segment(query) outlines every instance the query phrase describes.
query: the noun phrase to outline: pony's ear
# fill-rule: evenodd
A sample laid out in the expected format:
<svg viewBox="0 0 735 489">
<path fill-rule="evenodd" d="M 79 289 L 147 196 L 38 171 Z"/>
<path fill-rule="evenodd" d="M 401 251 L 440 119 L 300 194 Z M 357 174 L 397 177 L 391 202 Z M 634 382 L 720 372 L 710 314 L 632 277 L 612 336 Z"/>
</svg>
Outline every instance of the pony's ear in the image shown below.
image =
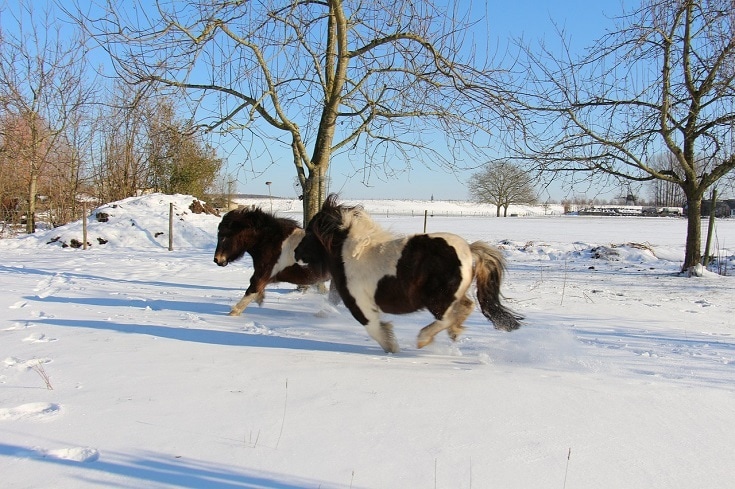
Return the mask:
<svg viewBox="0 0 735 489">
<path fill-rule="evenodd" d="M 337 208 L 338 206 L 337 199 L 338 201 L 338 195 L 335 193 L 330 193 L 325 200 L 322 205 L 322 210 L 330 209 L 333 208 Z"/>
<path fill-rule="evenodd" d="M 342 217 L 341 222 L 338 227 L 341 229 L 347 229 L 352 227 L 355 223 L 359 222 L 363 218 L 362 213 L 360 209 L 356 207 L 351 208 L 343 209 L 341 213 Z"/>
</svg>

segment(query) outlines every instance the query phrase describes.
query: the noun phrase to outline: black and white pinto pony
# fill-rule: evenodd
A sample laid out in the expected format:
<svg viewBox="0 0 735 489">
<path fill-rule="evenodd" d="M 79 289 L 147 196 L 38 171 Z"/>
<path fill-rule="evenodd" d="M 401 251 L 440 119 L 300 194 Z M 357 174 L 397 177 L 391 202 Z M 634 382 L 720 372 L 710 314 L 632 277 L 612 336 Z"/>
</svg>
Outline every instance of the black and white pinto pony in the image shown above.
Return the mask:
<svg viewBox="0 0 735 489">
<path fill-rule="evenodd" d="M 276 217 L 257 208 L 243 208 L 230 211 L 224 215 L 218 227 L 217 244 L 214 255 L 214 263 L 223 267 L 230 263 L 239 259 L 247 252 L 252 258 L 254 271 L 244 295 L 236 305 L 232 307 L 229 316 L 239 316 L 248 305 L 254 300 L 260 305 L 264 299 L 266 285 L 276 282 L 287 282 L 299 285 L 310 285 L 329 280 L 330 276 L 325 261 L 316 260 L 305 266 L 296 263 L 294 259 L 294 250 L 304 236 L 304 230 L 294 219 Z"/>
<path fill-rule="evenodd" d="M 399 348 L 393 333 L 391 323 L 380 321 L 381 313 L 404 314 L 427 308 L 436 320 L 420 330 L 417 345 L 421 348 L 431 343 L 438 332 L 447 330 L 451 340 L 456 340 L 464 328 L 463 323 L 475 307 L 467 293 L 474 279 L 476 283 L 477 297 L 482 313 L 500 330 L 511 331 L 521 327 L 520 318 L 500 303 L 500 289 L 505 267 L 501 251 L 481 241 L 470 244 L 458 235 L 447 233 L 419 234 L 407 237 L 397 237 L 384 230 L 359 206 L 337 205 L 337 195 L 331 194 L 306 228 L 306 234 L 294 251 L 298 263 L 328 263 L 333 283 L 347 308 L 386 352 L 398 352 Z"/>
</svg>

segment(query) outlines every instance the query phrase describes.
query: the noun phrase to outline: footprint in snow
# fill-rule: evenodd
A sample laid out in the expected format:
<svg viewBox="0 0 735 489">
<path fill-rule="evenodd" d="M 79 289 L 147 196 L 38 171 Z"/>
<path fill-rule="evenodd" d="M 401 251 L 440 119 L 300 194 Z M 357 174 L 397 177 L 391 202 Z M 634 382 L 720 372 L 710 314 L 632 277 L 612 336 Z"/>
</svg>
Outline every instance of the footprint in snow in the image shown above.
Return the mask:
<svg viewBox="0 0 735 489">
<path fill-rule="evenodd" d="M 37 402 L 33 403 L 24 404 L 20 406 L 12 408 L 0 408 L 0 420 L 7 420 L 11 421 L 20 420 L 29 420 L 44 421 L 54 417 L 60 413 L 61 409 L 60 405 L 52 403 Z"/>
<path fill-rule="evenodd" d="M 10 309 L 19 309 L 24 307 L 28 304 L 27 303 L 26 301 L 19 301 L 9 306 Z"/>
<path fill-rule="evenodd" d="M 275 333 L 271 329 L 264 325 L 259 323 L 249 322 L 240 328 L 243 332 L 250 334 L 267 335 L 272 335 Z"/>
<path fill-rule="evenodd" d="M 37 450 L 39 454 L 45 458 L 49 458 L 73 461 L 82 463 L 93 462 L 99 460 L 99 453 L 97 449 L 89 447 L 73 447 L 69 448 L 65 448 L 49 450 Z"/>
<path fill-rule="evenodd" d="M 44 334 L 38 333 L 33 333 L 21 341 L 32 343 L 47 343 L 57 341 L 57 339 L 48 337 Z"/>
<path fill-rule="evenodd" d="M 45 278 L 37 283 L 36 287 L 33 290 L 36 292 L 40 292 L 46 289 L 50 286 L 52 278 Z"/>
<path fill-rule="evenodd" d="M 59 290 L 56 286 L 65 284 L 68 280 L 60 274 L 56 274 L 54 277 L 41 280 L 34 289 L 35 292 L 37 292 L 37 297 L 41 299 L 51 296 Z"/>
<path fill-rule="evenodd" d="M 83 463 L 97 461 L 99 458 L 99 453 L 97 449 L 89 447 L 76 447 L 53 449 L 46 449 L 38 447 L 34 447 L 30 449 L 18 449 L 13 455 L 23 458 L 45 458 L 61 460 L 65 460 Z"/>
<path fill-rule="evenodd" d="M 7 357 L 3 362 L 6 367 L 13 367 L 20 371 L 28 370 L 40 365 L 48 364 L 52 362 L 52 360 L 48 358 L 36 358 L 29 360 L 25 360 L 19 359 L 15 357 Z"/>
<path fill-rule="evenodd" d="M 34 310 L 30 312 L 30 316 L 34 318 L 52 318 L 55 316 L 51 315 L 47 315 L 44 311 L 40 311 Z"/>
<path fill-rule="evenodd" d="M 4 329 L 2 330 L 5 331 L 22 330 L 33 326 L 33 323 L 27 322 L 16 322 L 11 325 L 11 326 Z"/>
</svg>

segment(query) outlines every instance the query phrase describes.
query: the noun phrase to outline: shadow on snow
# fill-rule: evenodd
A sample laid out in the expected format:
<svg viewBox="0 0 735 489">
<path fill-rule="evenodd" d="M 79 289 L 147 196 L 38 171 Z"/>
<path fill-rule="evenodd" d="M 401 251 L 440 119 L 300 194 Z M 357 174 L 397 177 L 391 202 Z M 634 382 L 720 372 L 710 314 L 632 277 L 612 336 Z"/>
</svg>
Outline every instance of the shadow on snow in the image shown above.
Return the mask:
<svg viewBox="0 0 735 489">
<path fill-rule="evenodd" d="M 41 323 L 63 327 L 73 327 L 116 331 L 121 333 L 147 335 L 181 341 L 214 345 L 288 349 L 373 354 L 383 350 L 376 346 L 362 346 L 300 338 L 292 338 L 273 335 L 253 334 L 243 330 L 238 332 L 192 328 L 183 328 L 155 325 L 125 324 L 108 321 L 78 320 L 54 318 L 42 318 Z"/>
<path fill-rule="evenodd" d="M 95 462 L 80 462 L 55 458 L 28 448 L 0 443 L 0 457 L 24 458 L 32 461 L 64 466 L 74 470 L 72 477 L 101 485 L 115 485 L 115 481 L 98 475 L 102 473 L 138 480 L 144 486 L 150 483 L 170 485 L 183 488 L 240 489 L 268 488 L 277 489 L 300 489 L 306 487 L 336 488 L 338 486 L 318 481 L 307 480 L 294 476 L 260 473 L 240 468 L 221 466 L 183 458 L 167 459 L 159 454 L 151 453 L 144 453 L 135 458 L 113 454 L 108 457 L 103 453 Z"/>
</svg>

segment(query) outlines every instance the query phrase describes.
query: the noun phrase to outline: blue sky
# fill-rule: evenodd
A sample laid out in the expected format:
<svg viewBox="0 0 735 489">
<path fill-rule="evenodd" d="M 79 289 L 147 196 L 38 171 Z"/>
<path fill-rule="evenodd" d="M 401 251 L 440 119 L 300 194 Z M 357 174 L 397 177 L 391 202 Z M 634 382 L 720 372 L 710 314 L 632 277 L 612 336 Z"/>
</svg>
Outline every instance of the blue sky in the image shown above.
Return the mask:
<svg viewBox="0 0 735 489">
<path fill-rule="evenodd" d="M 572 0 L 466 0 L 462 4 L 471 10 L 473 18 L 482 19 L 477 27 L 480 34 L 486 29 L 491 45 L 497 45 L 500 52 L 505 48 L 510 38 L 522 36 L 526 41 L 533 42 L 543 39 L 552 44 L 558 41 L 554 24 L 563 27 L 575 47 L 584 48 L 614 26 L 611 18 L 619 14 L 622 8 L 620 1 Z M 452 173 L 417 162 L 412 162 L 411 169 L 387 177 L 378 173 L 365 176 L 348 162 L 337 156 L 332 159 L 329 172 L 330 191 L 339 192 L 344 198 L 357 199 L 371 198 L 465 200 L 469 198 L 466 184 L 473 171 L 459 171 Z M 274 196 L 292 197 L 298 194 L 294 188 L 295 173 L 290 152 L 277 156 L 277 162 L 269 165 L 260 161 L 245 161 L 244 153 L 227 149 L 233 145 L 222 144 L 220 154 L 227 162 L 228 170 L 236 179 L 238 193 L 267 194 L 270 190 Z M 565 186 L 555 185 L 540 194 L 540 200 L 558 200 L 578 194 L 608 199 L 622 194 L 619 188 L 607 192 L 591 191 L 587 186 L 570 190 Z M 0 1 L 3 10 L 16 8 L 11 4 Z M 9 18 L 5 15 L 0 17 L 4 25 Z M 395 163 L 394 169 L 400 170 L 403 164 Z M 82 11 L 88 2 L 80 0 Z M 270 188 L 265 182 L 271 182 Z"/>
<path fill-rule="evenodd" d="M 486 22 L 490 38 L 498 41 L 498 46 L 505 46 L 508 38 L 522 36 L 528 41 L 544 39 L 552 43 L 557 39 L 554 23 L 564 28 L 574 45 L 582 49 L 613 27 L 612 17 L 617 16 L 622 9 L 617 1 L 561 0 L 489 0 L 467 2 L 473 10 L 475 16 L 487 14 Z M 357 199 L 382 198 L 456 200 L 469 200 L 466 183 L 473 171 L 451 173 L 439 169 L 427 167 L 421 163 L 414 163 L 411 170 L 387 179 L 374 174 L 365 182 L 363 177 L 355 174 L 349 162 L 333 158 L 330 167 L 330 191 L 339 192 L 344 198 Z M 245 193 L 268 194 L 268 188 L 265 182 L 272 182 L 270 189 L 274 195 L 288 197 L 295 195 L 293 184 L 295 171 L 290 161 L 290 155 L 284 155 L 284 163 L 273 165 L 261 174 L 257 175 L 250 171 L 239 171 L 238 176 L 238 190 Z M 574 193 L 607 199 L 619 196 L 623 190 L 618 188 L 607 190 L 591 190 L 586 186 L 573 189 Z M 571 196 L 567 186 L 555 185 L 540 195 L 540 200 L 559 200 Z"/>
</svg>

